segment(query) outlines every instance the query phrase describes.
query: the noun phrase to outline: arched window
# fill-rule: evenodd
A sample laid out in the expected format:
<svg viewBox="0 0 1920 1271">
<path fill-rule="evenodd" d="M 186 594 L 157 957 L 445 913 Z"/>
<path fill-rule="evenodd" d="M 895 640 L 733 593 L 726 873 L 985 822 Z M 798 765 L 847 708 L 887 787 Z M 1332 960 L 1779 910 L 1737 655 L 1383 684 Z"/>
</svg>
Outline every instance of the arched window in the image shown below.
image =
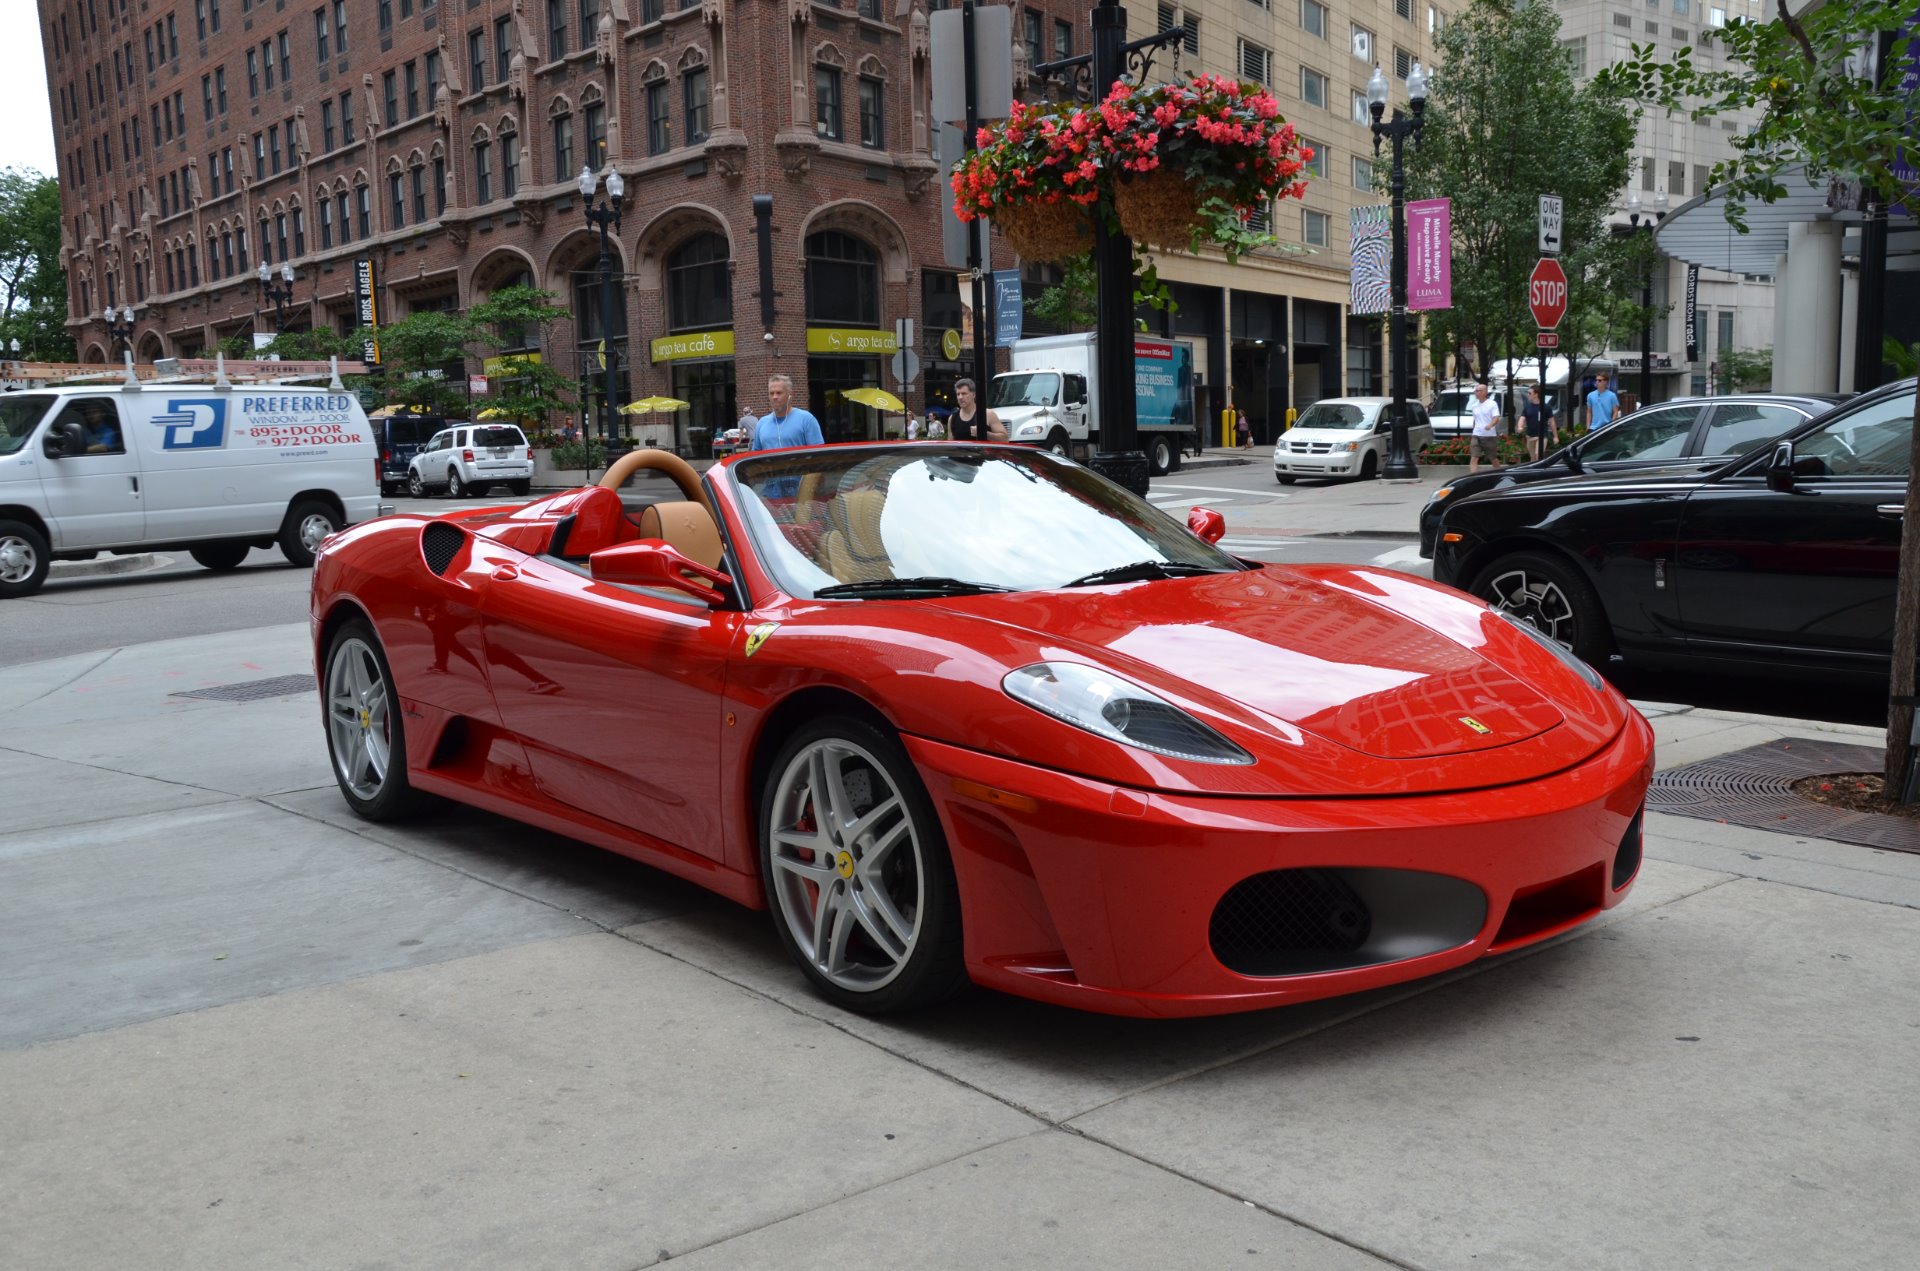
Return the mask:
<svg viewBox="0 0 1920 1271">
<path fill-rule="evenodd" d="M 705 232 L 693 237 L 674 250 L 667 259 L 669 330 L 675 332 L 730 328 L 732 324 L 729 252 L 726 240 L 719 233 Z"/>
<path fill-rule="evenodd" d="M 858 327 L 878 327 L 880 314 L 879 269 L 877 254 L 867 243 L 843 231 L 829 230 L 809 235 L 806 240 L 806 317 L 809 324 Z"/>
</svg>

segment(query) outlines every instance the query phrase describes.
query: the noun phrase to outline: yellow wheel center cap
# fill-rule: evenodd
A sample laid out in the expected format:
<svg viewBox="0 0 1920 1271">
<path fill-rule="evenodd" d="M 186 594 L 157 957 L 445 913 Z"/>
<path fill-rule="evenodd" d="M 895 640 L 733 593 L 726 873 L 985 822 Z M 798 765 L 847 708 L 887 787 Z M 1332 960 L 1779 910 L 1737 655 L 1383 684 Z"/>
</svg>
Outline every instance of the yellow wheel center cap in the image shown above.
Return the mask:
<svg viewBox="0 0 1920 1271">
<path fill-rule="evenodd" d="M 854 860 L 850 853 L 844 850 L 836 856 L 835 868 L 843 879 L 851 879 L 854 873 Z"/>
<path fill-rule="evenodd" d="M 371 720 L 370 711 L 363 708 L 359 711 L 360 721 L 360 725 L 364 731 L 370 729 Z"/>
</svg>

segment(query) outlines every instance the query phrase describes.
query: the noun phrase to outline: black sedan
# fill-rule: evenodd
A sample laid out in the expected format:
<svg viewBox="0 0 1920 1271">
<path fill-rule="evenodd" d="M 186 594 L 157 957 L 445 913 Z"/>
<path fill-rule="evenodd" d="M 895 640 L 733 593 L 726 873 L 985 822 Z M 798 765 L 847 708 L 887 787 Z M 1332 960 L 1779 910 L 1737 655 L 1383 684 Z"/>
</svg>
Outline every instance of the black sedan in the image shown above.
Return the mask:
<svg viewBox="0 0 1920 1271">
<path fill-rule="evenodd" d="M 1760 447 L 1846 399 L 1841 395 L 1744 394 L 1731 396 L 1686 398 L 1654 405 L 1619 418 L 1538 461 L 1457 477 L 1434 492 L 1419 518 L 1420 555 L 1432 558 L 1443 508 L 1472 494 L 1580 474 L 1626 473 L 1669 467 L 1692 461 L 1705 470 Z"/>
<path fill-rule="evenodd" d="M 1901 532 L 1910 470 L 1916 380 L 1908 379 L 1851 400 L 1797 429 L 1771 446 L 1705 473 L 1688 468 L 1524 485 L 1449 502 L 1442 515 L 1433 575 L 1529 623 L 1593 664 L 1617 652 L 1630 664 L 1739 671 L 1765 667 L 1803 680 L 1834 673 L 1883 680 L 1888 672 Z"/>
</svg>

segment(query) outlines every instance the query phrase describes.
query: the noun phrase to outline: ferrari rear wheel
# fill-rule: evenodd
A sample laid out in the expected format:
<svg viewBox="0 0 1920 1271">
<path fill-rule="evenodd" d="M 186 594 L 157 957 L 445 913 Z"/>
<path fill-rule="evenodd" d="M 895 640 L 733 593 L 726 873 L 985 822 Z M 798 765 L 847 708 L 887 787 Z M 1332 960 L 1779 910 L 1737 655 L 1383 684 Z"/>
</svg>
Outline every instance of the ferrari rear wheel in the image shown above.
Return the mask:
<svg viewBox="0 0 1920 1271">
<path fill-rule="evenodd" d="M 782 745 L 761 798 L 761 866 L 769 905 L 780 940 L 821 995 L 845 1008 L 867 1014 L 923 1007 L 952 995 L 966 983 L 957 890 L 943 833 L 927 796 L 897 739 L 871 724 L 852 717 L 829 717 L 808 725 Z"/>
<path fill-rule="evenodd" d="M 354 619 L 338 629 L 328 647 L 322 690 L 328 746 L 337 783 L 354 813 L 375 821 L 396 820 L 417 810 L 424 800 L 408 781 L 403 718 L 389 667 L 376 635 L 364 620 Z"/>
<path fill-rule="evenodd" d="M 1499 559 L 1482 571 L 1469 590 L 1492 606 L 1535 628 L 1592 665 L 1603 666 L 1612 648 L 1611 631 L 1601 602 L 1589 584 L 1570 566 L 1536 553 L 1519 553 Z"/>
</svg>

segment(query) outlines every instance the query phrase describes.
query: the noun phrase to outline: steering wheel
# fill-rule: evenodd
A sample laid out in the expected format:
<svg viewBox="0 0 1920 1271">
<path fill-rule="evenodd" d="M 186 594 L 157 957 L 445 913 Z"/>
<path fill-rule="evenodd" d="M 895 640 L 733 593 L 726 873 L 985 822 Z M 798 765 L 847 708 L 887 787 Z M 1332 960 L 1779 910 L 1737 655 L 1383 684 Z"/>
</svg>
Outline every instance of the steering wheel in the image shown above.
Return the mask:
<svg viewBox="0 0 1920 1271">
<path fill-rule="evenodd" d="M 598 482 L 599 486 L 617 491 L 634 473 L 644 470 L 662 471 L 675 483 L 686 501 L 698 503 L 711 515 L 714 511 L 700 482 L 699 474 L 688 462 L 671 452 L 658 449 L 643 449 L 630 452 L 616 460 Z"/>
</svg>

